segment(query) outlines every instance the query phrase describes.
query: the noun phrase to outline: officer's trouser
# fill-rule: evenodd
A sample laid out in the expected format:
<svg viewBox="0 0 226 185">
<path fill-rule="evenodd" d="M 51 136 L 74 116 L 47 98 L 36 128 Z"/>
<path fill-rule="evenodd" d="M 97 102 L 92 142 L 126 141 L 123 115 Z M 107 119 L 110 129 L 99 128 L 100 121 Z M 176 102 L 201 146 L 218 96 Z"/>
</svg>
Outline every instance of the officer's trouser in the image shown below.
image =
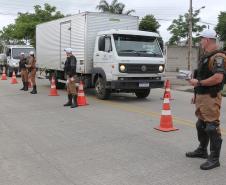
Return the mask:
<svg viewBox="0 0 226 185">
<path fill-rule="evenodd" d="M 35 86 L 36 84 L 36 79 L 35 81 L 36 73 L 36 69 L 32 69 L 30 73 L 29 72 L 29 76 L 31 80 L 32 85 Z"/>
<path fill-rule="evenodd" d="M 215 122 L 216 124 L 220 124 L 220 112 L 222 97 L 220 91 L 218 94 L 217 92 L 217 97 L 212 98 L 209 94 L 205 94 L 201 95 L 197 94 L 196 97 L 196 103 L 195 101 L 196 107 L 196 111 L 195 113 L 197 117 L 206 123 L 210 123 Z M 220 133 L 220 129 L 218 126 L 218 133 Z"/>
<path fill-rule="evenodd" d="M 217 95 L 217 97 L 213 98 L 208 94 L 199 95 L 198 93 L 196 96 L 196 112 L 195 112 L 197 117 L 205 122 L 219 122 L 220 114 L 221 103 L 222 99 L 220 91 Z"/>
<path fill-rule="evenodd" d="M 28 82 L 28 73 L 27 69 L 21 69 L 21 78 L 23 82 Z"/>
<path fill-rule="evenodd" d="M 69 78 L 68 76 L 68 80 L 66 81 L 68 81 L 67 86 L 67 93 L 73 95 L 77 95 L 76 81 L 76 77 L 73 77 Z"/>
</svg>

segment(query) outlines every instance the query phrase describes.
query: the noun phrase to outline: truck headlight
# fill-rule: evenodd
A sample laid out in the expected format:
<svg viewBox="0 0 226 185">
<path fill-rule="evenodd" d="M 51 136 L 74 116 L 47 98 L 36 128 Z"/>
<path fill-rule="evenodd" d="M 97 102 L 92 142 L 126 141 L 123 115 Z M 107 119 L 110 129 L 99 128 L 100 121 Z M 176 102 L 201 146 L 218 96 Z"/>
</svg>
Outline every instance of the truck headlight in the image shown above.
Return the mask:
<svg viewBox="0 0 226 185">
<path fill-rule="evenodd" d="M 120 65 L 119 69 L 120 69 L 121 72 L 125 72 L 126 68 L 125 65 Z"/>
<path fill-rule="evenodd" d="M 159 71 L 162 72 L 163 72 L 164 68 L 164 66 L 162 65 L 159 66 Z"/>
</svg>

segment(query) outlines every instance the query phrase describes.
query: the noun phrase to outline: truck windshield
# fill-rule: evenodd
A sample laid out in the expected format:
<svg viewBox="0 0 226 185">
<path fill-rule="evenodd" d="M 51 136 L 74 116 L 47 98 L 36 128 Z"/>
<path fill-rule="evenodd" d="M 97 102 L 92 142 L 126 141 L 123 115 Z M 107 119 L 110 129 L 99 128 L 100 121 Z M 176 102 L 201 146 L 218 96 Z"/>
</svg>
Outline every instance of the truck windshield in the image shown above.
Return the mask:
<svg viewBox="0 0 226 185">
<path fill-rule="evenodd" d="M 34 51 L 34 49 L 32 48 L 13 48 L 12 51 L 12 58 L 15 59 L 20 59 L 20 54 L 23 53 L 24 53 L 26 57 L 28 56 L 30 51 Z"/>
<path fill-rule="evenodd" d="M 117 52 L 119 56 L 127 56 L 146 57 L 162 57 L 162 54 L 161 49 L 158 43 L 158 41 L 156 37 L 145 36 L 133 35 L 115 34 L 113 35 Z"/>
</svg>

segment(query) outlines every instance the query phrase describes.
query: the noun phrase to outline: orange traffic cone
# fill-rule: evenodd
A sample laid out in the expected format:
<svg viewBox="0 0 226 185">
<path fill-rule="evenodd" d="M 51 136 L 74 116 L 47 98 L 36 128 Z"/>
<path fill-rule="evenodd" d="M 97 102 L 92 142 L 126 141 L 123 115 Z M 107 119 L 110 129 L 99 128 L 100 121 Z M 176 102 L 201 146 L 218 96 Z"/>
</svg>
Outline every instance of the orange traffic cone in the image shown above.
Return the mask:
<svg viewBox="0 0 226 185">
<path fill-rule="evenodd" d="M 164 97 L 160 99 L 164 99 L 164 98 L 167 93 L 170 100 L 174 100 L 171 98 L 170 85 L 170 81 L 167 79 L 165 83 L 165 91 L 163 96 Z"/>
<path fill-rule="evenodd" d="M 156 127 L 155 128 L 155 129 L 165 132 L 173 131 L 178 130 L 177 128 L 173 127 L 172 114 L 171 116 L 170 104 L 169 95 L 167 94 L 165 94 L 163 105 L 160 121 L 160 126 Z"/>
<path fill-rule="evenodd" d="M 55 79 L 56 78 L 52 77 L 51 82 L 51 87 L 49 96 L 59 96 L 59 93 L 58 95 L 55 83 Z"/>
<path fill-rule="evenodd" d="M 11 84 L 17 84 L 18 83 L 16 77 L 15 71 L 14 70 L 12 76 L 11 80 Z"/>
<path fill-rule="evenodd" d="M 5 68 L 3 68 L 3 71 L 1 80 L 7 80 L 7 77 L 5 72 Z"/>
<path fill-rule="evenodd" d="M 80 81 L 79 86 L 78 94 L 77 98 L 77 102 L 78 106 L 83 106 L 88 105 L 85 95 L 82 81 Z"/>
</svg>

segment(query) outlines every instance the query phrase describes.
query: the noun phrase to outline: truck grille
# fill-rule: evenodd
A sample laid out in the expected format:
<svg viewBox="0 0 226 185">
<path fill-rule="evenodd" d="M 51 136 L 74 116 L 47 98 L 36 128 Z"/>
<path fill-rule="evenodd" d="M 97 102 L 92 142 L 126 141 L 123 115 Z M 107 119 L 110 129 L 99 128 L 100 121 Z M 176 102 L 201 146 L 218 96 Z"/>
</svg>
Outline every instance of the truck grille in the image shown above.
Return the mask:
<svg viewBox="0 0 226 185">
<path fill-rule="evenodd" d="M 159 68 L 159 64 L 122 64 L 123 65 L 125 65 L 126 69 L 124 73 L 160 73 Z M 122 65 L 120 63 L 119 66 Z"/>
</svg>

